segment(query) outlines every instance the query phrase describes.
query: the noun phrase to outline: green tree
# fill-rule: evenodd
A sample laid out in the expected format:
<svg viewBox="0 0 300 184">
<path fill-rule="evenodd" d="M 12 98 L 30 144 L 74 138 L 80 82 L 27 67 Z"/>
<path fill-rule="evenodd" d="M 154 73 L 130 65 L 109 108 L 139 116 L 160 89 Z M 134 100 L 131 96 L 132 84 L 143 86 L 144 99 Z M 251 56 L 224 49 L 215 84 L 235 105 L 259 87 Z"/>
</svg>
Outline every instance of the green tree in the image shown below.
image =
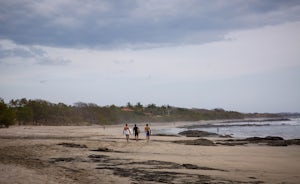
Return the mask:
<svg viewBox="0 0 300 184">
<path fill-rule="evenodd" d="M 27 106 L 19 108 L 18 108 L 16 112 L 16 116 L 19 123 L 22 124 L 27 124 L 32 122 L 33 120 L 33 112 L 31 108 Z"/>
<path fill-rule="evenodd" d="M 53 110 L 52 106 L 55 106 L 49 102 L 48 102 L 44 100 L 29 100 L 28 105 L 28 107 L 32 109 L 33 113 L 33 120 L 35 124 L 39 124 L 43 123 L 47 124 L 49 119 L 49 116 L 51 112 L 51 110 Z"/>
<path fill-rule="evenodd" d="M 1 97 L 0 102 L 0 127 L 4 126 L 8 128 L 9 126 L 14 124 L 15 120 L 15 113 L 12 108 L 8 107 L 5 103 L 3 99 Z"/>
<path fill-rule="evenodd" d="M 134 106 L 134 110 L 137 112 L 142 112 L 144 108 L 142 104 L 139 102 Z"/>
<path fill-rule="evenodd" d="M 128 108 L 132 109 L 133 107 L 129 101 L 127 104 L 127 108 Z"/>
</svg>

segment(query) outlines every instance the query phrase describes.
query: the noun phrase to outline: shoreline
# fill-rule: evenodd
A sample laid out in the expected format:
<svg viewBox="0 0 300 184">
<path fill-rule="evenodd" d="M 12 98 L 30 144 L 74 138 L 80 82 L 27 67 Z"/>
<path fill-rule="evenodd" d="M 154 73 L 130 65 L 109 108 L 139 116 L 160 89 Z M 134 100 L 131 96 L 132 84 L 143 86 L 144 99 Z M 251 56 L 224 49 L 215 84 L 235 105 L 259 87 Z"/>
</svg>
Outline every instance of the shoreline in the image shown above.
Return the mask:
<svg viewBox="0 0 300 184">
<path fill-rule="evenodd" d="M 103 126 L 14 126 L 7 129 L 0 129 L 0 151 L 1 155 L 0 162 L 0 183 L 67 183 L 169 183 L 181 183 L 186 182 L 197 183 L 268 183 L 297 183 L 300 179 L 300 146 L 294 145 L 283 147 L 276 147 L 256 144 L 229 146 L 223 145 L 211 146 L 189 145 L 174 143 L 174 141 L 185 141 L 198 139 L 193 137 L 152 136 L 150 142 L 146 142 L 144 133 L 140 135 L 140 140 L 136 142 L 131 134 L 129 144 L 122 134 L 123 125 Z M 150 123 L 152 129 L 158 129 L 175 125 L 172 123 L 166 125 Z M 208 140 L 215 141 L 216 138 L 207 137 Z M 189 123 L 180 122 L 176 125 Z"/>
<path fill-rule="evenodd" d="M 176 135 L 183 131 L 192 130 L 202 131 L 207 132 L 214 134 L 219 134 L 220 137 L 244 138 L 255 137 L 259 137 L 276 136 L 281 137 L 285 139 L 299 139 L 300 127 L 300 123 L 299 119 L 283 119 L 281 118 L 276 120 L 272 119 L 255 119 L 245 120 L 239 121 L 241 120 L 235 120 L 209 121 L 195 122 L 187 124 L 183 124 L 162 129 L 163 130 L 158 130 L 159 134 Z"/>
</svg>

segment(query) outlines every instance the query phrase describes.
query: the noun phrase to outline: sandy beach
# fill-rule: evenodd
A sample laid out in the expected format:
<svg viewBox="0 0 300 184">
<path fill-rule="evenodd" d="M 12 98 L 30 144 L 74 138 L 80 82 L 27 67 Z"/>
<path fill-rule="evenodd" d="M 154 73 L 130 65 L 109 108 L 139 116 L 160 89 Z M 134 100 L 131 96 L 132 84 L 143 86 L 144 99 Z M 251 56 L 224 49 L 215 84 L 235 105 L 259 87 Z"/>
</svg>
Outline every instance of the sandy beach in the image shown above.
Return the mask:
<svg viewBox="0 0 300 184">
<path fill-rule="evenodd" d="M 294 145 L 276 147 L 256 144 L 231 146 L 222 145 L 210 146 L 189 145 L 179 144 L 173 141 L 196 139 L 191 137 L 179 136 L 151 136 L 150 142 L 146 142 L 144 133 L 140 133 L 140 140 L 136 142 L 132 134 L 128 143 L 122 133 L 123 125 L 101 126 L 13 126 L 7 129 L 0 129 L 0 184 L 6 184 L 17 183 L 21 184 L 26 183 L 36 184 L 45 183 L 62 183 L 66 184 L 77 183 L 123 183 L 193 183 L 264 183 L 295 183 L 300 183 L 300 146 Z M 175 126 L 175 123 L 152 123 L 150 128 L 155 129 Z M 218 138 L 207 138 L 214 141 Z M 139 125 L 142 130 L 144 125 Z"/>
</svg>

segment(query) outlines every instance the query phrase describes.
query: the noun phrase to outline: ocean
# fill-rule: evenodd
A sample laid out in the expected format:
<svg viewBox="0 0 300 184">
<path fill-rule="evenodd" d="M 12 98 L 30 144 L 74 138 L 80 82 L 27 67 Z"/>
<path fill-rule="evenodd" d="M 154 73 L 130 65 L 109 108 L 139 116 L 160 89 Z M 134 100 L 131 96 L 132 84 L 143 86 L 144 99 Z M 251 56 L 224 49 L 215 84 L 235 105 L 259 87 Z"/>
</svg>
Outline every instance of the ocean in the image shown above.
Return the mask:
<svg viewBox="0 0 300 184">
<path fill-rule="evenodd" d="M 195 126 L 187 127 L 177 127 L 167 128 L 159 130 L 153 130 L 157 133 L 172 134 L 177 134 L 180 132 L 187 130 L 200 130 L 215 133 L 222 135 L 231 135 L 232 137 L 239 138 L 256 137 L 277 136 L 281 137 L 285 139 L 300 139 L 300 118 L 294 118 L 289 121 L 285 120 L 279 121 L 266 121 L 256 122 L 248 121 L 250 122 L 245 121 L 237 122 L 239 121 L 224 123 L 218 123 L 211 125 L 205 126 L 197 126 L 197 124 L 195 121 Z"/>
</svg>

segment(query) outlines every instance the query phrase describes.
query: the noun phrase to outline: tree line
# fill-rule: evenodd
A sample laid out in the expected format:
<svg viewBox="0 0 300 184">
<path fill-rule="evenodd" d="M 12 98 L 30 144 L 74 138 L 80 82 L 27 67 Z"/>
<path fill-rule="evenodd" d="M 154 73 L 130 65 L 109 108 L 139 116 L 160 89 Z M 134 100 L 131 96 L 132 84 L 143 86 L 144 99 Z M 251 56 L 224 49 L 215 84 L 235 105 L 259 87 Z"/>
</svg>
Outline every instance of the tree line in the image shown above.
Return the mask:
<svg viewBox="0 0 300 184">
<path fill-rule="evenodd" d="M 5 126 L 7 127 L 13 124 L 24 125 L 51 125 L 55 126 L 60 125 L 85 125 L 98 124 L 102 125 L 123 123 L 128 122 L 151 122 L 192 121 L 204 120 L 225 119 L 241 119 L 245 117 L 245 114 L 233 111 L 226 111 L 220 108 L 211 110 L 201 109 L 192 109 L 173 107 L 168 105 L 158 106 L 151 104 L 145 106 L 140 103 L 133 105 L 128 102 L 127 105 L 118 107 L 114 105 L 106 106 L 99 106 L 93 103 L 87 103 L 79 102 L 72 105 L 67 105 L 63 103 L 53 103 L 43 100 L 38 99 L 34 100 L 24 98 L 13 100 L 6 104 L 3 99 L 0 98 L 0 123 L 1 127 Z"/>
</svg>

